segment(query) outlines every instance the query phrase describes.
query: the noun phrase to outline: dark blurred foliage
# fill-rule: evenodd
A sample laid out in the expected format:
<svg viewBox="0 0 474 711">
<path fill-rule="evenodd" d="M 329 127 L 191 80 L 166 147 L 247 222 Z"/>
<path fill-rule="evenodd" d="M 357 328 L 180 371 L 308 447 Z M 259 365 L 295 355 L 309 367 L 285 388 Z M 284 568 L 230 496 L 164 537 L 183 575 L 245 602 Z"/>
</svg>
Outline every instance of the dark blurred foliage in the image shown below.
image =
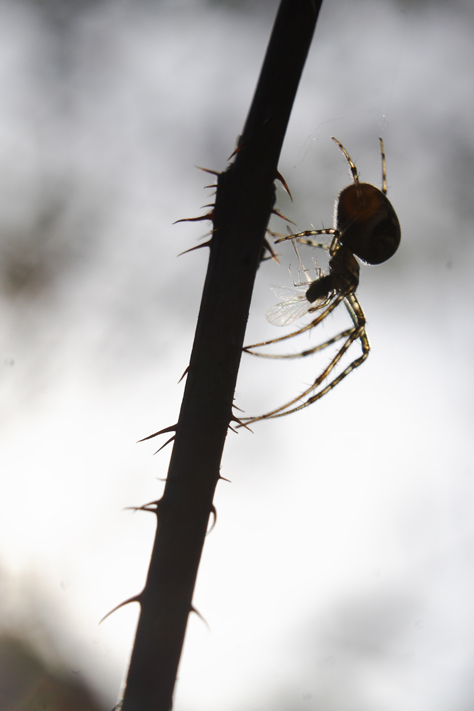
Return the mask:
<svg viewBox="0 0 474 711">
<path fill-rule="evenodd" d="M 73 253 L 73 235 L 69 234 L 70 226 L 64 224 L 64 215 L 68 206 L 57 196 L 56 200 L 52 194 L 38 210 L 35 221 L 30 225 L 16 225 L 3 230 L 0 248 L 0 292 L 8 297 L 21 293 L 24 297 L 34 298 L 45 288 L 49 287 L 56 274 L 67 265 Z"/>
<path fill-rule="evenodd" d="M 45 16 L 53 22 L 61 25 L 73 20 L 77 15 L 87 10 L 95 5 L 103 4 L 104 0 L 30 0 L 32 4 L 37 6 L 43 11 Z"/>
<path fill-rule="evenodd" d="M 76 676 L 74 670 L 68 670 L 57 666 L 53 668 L 44 661 L 27 642 L 11 636 L 3 635 L 0 639 L 0 710 L 5 711 L 103 711 L 86 684 Z"/>
</svg>

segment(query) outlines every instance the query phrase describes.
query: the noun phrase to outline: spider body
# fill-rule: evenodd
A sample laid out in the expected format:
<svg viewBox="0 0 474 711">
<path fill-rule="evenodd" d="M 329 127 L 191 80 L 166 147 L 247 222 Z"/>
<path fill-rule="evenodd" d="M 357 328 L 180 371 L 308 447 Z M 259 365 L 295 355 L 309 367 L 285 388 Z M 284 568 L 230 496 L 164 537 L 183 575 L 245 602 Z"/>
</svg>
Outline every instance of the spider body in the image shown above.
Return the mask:
<svg viewBox="0 0 474 711">
<path fill-rule="evenodd" d="M 311 322 L 287 335 L 244 348 L 245 351 L 257 356 L 272 358 L 297 358 L 313 354 L 343 339 L 343 343 L 329 364 L 310 386 L 289 402 L 261 416 L 253 418 L 244 418 L 244 423 L 283 416 L 309 406 L 331 390 L 367 358 L 370 348 L 365 328 L 366 318 L 355 293 L 359 284 L 359 264 L 355 256 L 370 264 L 380 264 L 393 256 L 399 246 L 401 234 L 399 222 L 395 211 L 387 197 L 385 157 L 383 140 L 379 138 L 382 158 L 382 190 L 367 183 L 360 183 L 356 167 L 344 147 L 337 139 L 333 139 L 343 153 L 350 167 L 353 183 L 342 190 L 337 197 L 335 212 L 335 227 L 330 229 L 308 230 L 283 237 L 276 242 L 292 240 L 302 244 L 329 250 L 329 272 L 312 281 L 300 260 L 301 270 L 307 281 L 303 284 L 295 284 L 295 289 L 276 288 L 277 293 L 292 297 L 271 308 L 267 313 L 267 321 L 279 326 L 286 326 L 307 313 L 318 313 Z M 284 355 L 263 353 L 253 350 L 291 338 L 313 329 L 341 304 L 345 305 L 354 326 L 320 344 L 295 354 Z M 362 354 L 349 364 L 345 369 L 324 386 L 324 381 L 333 374 L 334 369 L 355 341 L 360 341 Z M 331 245 L 312 241 L 306 237 L 323 234 L 332 235 Z"/>
</svg>

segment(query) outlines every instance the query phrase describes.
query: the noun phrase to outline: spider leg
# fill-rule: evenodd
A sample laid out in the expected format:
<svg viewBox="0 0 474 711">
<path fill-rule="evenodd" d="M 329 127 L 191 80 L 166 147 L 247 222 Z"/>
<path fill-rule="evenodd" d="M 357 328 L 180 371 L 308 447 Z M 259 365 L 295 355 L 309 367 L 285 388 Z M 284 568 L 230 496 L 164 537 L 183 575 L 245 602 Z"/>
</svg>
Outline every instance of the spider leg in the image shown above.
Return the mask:
<svg viewBox="0 0 474 711">
<path fill-rule="evenodd" d="M 308 324 L 297 330 L 278 338 L 251 345 L 243 348 L 243 351 L 255 355 L 263 357 L 272 357 L 257 353 L 252 350 L 253 349 L 280 342 L 301 334 L 315 327 L 325 319 L 346 297 L 342 294 L 338 294 L 330 304 L 324 309 L 320 315 Z"/>
<path fill-rule="evenodd" d="M 304 244 L 309 244 L 315 246 L 320 246 L 324 248 L 329 248 L 323 244 L 315 244 L 311 241 L 301 240 L 302 237 L 324 234 L 339 235 L 339 231 L 333 228 L 325 228 L 327 229 L 313 230 L 306 230 L 302 232 L 291 234 L 276 240 L 275 244 L 285 241 L 292 240 L 296 240 Z"/>
<path fill-rule="evenodd" d="M 303 239 L 298 238 L 296 241 L 300 244 L 301 244 L 317 248 L 325 249 L 325 250 L 329 251 L 331 246 L 330 244 L 318 242 L 315 242 L 311 240 Z"/>
<path fill-rule="evenodd" d="M 273 359 L 293 359 L 307 356 L 322 350 L 340 340 L 349 336 L 354 331 L 353 327 L 342 332 L 328 340 L 310 349 L 304 350 L 304 351 L 292 354 L 270 354 L 248 351 L 252 355 Z"/>
<path fill-rule="evenodd" d="M 332 139 L 339 147 L 343 153 L 349 165 L 353 180 L 355 184 L 359 183 L 359 179 L 358 174 L 356 167 L 343 145 L 333 136 Z"/>
<path fill-rule="evenodd" d="M 244 418 L 246 425 L 260 420 L 276 418 L 301 410 L 315 402 L 330 391 L 354 370 L 363 363 L 368 356 L 370 348 L 365 329 L 365 316 L 355 294 L 349 294 L 344 297 L 346 307 L 354 324 L 353 328 L 343 332 L 340 336 L 347 335 L 348 337 L 333 359 L 320 375 L 316 379 L 311 386 L 302 393 L 284 405 L 258 417 L 252 418 Z M 321 384 L 331 373 L 352 344 L 359 339 L 363 353 L 348 365 L 342 372 L 320 391 L 311 396 L 303 403 L 297 404 L 321 385 Z M 321 346 L 329 345 L 329 341 Z M 333 339 L 334 343 L 338 337 Z"/>
</svg>

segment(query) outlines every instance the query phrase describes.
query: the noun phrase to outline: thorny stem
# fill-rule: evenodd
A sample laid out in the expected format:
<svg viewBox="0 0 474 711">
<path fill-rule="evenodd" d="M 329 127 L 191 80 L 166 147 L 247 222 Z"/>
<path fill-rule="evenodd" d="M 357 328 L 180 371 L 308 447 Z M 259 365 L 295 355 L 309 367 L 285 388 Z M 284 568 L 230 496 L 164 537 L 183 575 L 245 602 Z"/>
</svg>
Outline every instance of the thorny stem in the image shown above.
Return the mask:
<svg viewBox="0 0 474 711">
<path fill-rule="evenodd" d="M 183 400 L 164 494 L 156 506 L 158 526 L 145 588 L 138 597 L 141 610 L 122 707 L 123 711 L 169 711 L 172 706 L 172 697 L 200 560 L 213 500 L 226 434 L 232 417 L 232 404 L 255 275 L 262 255 L 265 232 L 274 202 L 274 184 L 279 156 L 292 106 L 311 40 L 322 0 L 281 0 L 259 81 L 234 163 L 219 176 L 215 207 L 212 213 L 213 233 L 210 245 L 210 258 Z"/>
</svg>

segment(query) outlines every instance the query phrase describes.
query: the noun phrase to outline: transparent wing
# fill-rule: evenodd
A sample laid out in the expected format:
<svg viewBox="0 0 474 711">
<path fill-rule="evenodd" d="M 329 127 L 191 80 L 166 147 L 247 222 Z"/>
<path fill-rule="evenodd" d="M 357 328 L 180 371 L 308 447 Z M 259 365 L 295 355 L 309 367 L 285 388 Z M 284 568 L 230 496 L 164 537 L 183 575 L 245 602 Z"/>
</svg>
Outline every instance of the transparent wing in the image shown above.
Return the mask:
<svg viewBox="0 0 474 711">
<path fill-rule="evenodd" d="M 287 326 L 303 316 L 307 313 L 311 307 L 311 304 L 303 297 L 297 297 L 297 298 L 277 304 L 266 311 L 266 320 L 273 325 L 281 327 Z"/>
<path fill-rule="evenodd" d="M 307 300 L 305 295 L 309 285 L 302 286 L 293 288 L 272 286 L 272 289 L 281 302 L 270 308 L 266 313 L 266 320 L 273 325 L 281 327 L 289 325 L 306 314 L 314 305 Z"/>
</svg>

